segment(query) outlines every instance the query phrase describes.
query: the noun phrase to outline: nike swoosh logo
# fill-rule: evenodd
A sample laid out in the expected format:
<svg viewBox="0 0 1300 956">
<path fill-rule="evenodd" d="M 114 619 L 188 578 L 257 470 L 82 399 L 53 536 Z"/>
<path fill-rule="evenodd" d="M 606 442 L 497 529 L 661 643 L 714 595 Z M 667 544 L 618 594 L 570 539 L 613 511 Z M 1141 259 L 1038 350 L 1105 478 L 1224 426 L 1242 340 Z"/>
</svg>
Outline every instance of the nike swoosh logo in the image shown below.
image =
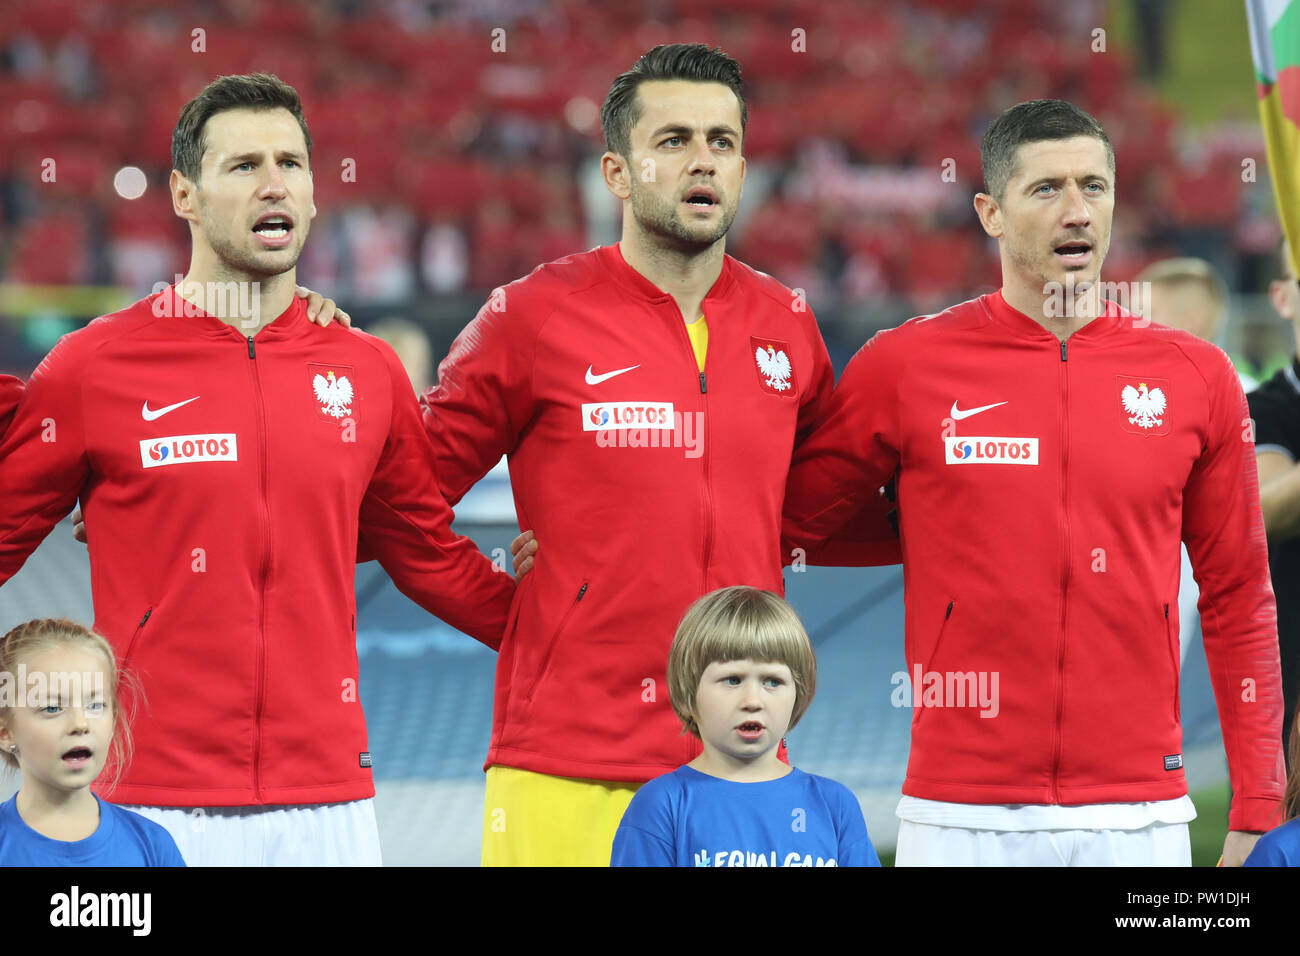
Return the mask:
<svg viewBox="0 0 1300 956">
<path fill-rule="evenodd" d="M 173 411 L 198 399 L 200 395 L 193 398 L 180 402 L 155 410 L 150 410 L 147 399 L 142 408 L 142 418 L 146 421 L 153 421 Z"/>
<path fill-rule="evenodd" d="M 955 400 L 951 409 L 951 417 L 956 420 L 961 420 L 985 411 L 1007 404 L 1007 401 L 1000 402 L 966 410 L 959 410 Z"/>
<path fill-rule="evenodd" d="M 593 368 L 589 365 L 585 376 L 587 384 L 591 385 L 595 385 L 616 376 L 630 371 L 640 367 L 637 365 L 597 375 L 593 374 Z"/>
</svg>

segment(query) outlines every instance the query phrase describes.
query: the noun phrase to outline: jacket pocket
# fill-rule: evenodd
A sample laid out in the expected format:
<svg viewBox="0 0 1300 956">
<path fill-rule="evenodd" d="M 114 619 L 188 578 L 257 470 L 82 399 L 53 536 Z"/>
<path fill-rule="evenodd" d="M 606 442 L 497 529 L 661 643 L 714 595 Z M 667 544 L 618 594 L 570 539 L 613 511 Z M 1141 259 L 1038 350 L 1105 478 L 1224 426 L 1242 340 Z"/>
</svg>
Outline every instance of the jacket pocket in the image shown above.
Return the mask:
<svg viewBox="0 0 1300 956">
<path fill-rule="evenodd" d="M 926 677 L 934 663 L 937 661 L 942 642 L 948 630 L 948 625 L 955 606 L 955 600 L 950 600 L 947 606 L 934 644 L 927 659 L 922 667 L 921 678 L 921 684 L 923 688 Z M 926 708 L 922 704 L 920 693 L 913 701 L 913 706 L 916 711 L 914 729 L 919 727 L 924 718 Z M 918 689 L 914 687 L 914 695 Z"/>
<path fill-rule="evenodd" d="M 143 633 L 146 624 L 150 618 L 155 606 L 150 606 L 143 615 L 136 628 L 121 658 L 121 665 L 124 669 L 131 659 L 137 648 L 137 644 Z"/>
<path fill-rule="evenodd" d="M 1170 603 L 1164 603 L 1163 608 L 1167 643 L 1169 650 L 1174 679 L 1173 710 L 1175 722 L 1181 722 L 1180 685 L 1181 670 L 1180 659 L 1180 645 L 1179 634 L 1173 627 L 1173 623 L 1170 618 Z"/>
<path fill-rule="evenodd" d="M 584 580 L 569 608 L 565 612 L 548 641 L 536 672 L 527 689 L 521 696 L 521 700 L 526 703 L 531 702 L 537 688 L 547 676 L 556 647 L 570 619 L 583 599 L 588 590 L 590 580 Z"/>
</svg>

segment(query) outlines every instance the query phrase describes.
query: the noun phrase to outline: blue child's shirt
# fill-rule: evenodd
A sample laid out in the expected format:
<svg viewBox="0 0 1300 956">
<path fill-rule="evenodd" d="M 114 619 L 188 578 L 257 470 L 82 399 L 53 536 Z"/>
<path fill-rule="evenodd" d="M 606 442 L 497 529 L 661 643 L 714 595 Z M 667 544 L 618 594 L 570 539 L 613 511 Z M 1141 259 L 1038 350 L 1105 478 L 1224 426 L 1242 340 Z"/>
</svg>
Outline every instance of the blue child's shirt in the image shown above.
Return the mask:
<svg viewBox="0 0 1300 956">
<path fill-rule="evenodd" d="M 856 797 L 845 785 L 795 769 L 780 779 L 760 782 L 736 782 L 714 777 L 685 766 L 649 782 L 637 791 L 623 817 L 613 843 L 611 866 L 880 866 Z"/>
<path fill-rule="evenodd" d="M 1296 818 L 1264 834 L 1256 843 L 1243 865 L 1254 867 L 1283 867 L 1300 866 L 1300 818 Z"/>
<path fill-rule="evenodd" d="M 182 867 L 186 865 L 171 835 L 160 825 L 137 814 L 105 802 L 96 796 L 100 811 L 99 825 L 95 832 L 83 840 L 69 842 L 52 839 L 35 831 L 22 820 L 17 810 L 15 796 L 0 806 L 0 866 L 76 866 L 112 867 L 165 866 Z"/>
</svg>

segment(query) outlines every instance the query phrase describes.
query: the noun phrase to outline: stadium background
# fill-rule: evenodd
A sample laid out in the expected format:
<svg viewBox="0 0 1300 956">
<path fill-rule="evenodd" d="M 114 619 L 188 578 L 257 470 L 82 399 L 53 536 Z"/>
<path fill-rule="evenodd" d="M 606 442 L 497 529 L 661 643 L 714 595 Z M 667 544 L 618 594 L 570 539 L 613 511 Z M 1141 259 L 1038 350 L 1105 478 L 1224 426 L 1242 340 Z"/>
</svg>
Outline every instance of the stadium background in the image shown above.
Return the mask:
<svg viewBox="0 0 1300 956">
<path fill-rule="evenodd" d="M 996 113 L 1022 99 L 1060 96 L 1100 118 L 1118 154 L 1117 209 L 1104 279 L 1128 282 L 1145 264 L 1172 255 L 1200 255 L 1220 269 L 1233 293 L 1222 345 L 1258 378 L 1286 362 L 1291 335 L 1262 298 L 1279 234 L 1257 116 L 1244 10 L 1231 0 L 915 0 L 896 2 L 721 0 L 712 4 L 393 0 L 85 3 L 47 0 L 6 5 L 0 13 L 0 371 L 26 376 L 61 334 L 171 282 L 188 267 L 188 232 L 171 213 L 168 186 L 170 133 L 181 106 L 217 74 L 270 70 L 299 88 L 313 137 L 317 216 L 299 268 L 300 281 L 337 299 L 364 328 L 386 323 L 416 382 L 424 381 L 490 291 L 542 262 L 618 239 L 619 208 L 599 181 L 599 107 L 612 79 L 654 43 L 689 40 L 715 43 L 740 60 L 746 75 L 748 181 L 727 251 L 807 293 L 838 371 L 871 332 L 997 287 L 997 247 L 980 232 L 969 199 L 979 186 L 978 139 Z M 494 654 L 411 605 L 374 563 L 358 568 L 360 691 L 370 730 L 385 862 L 476 864 L 482 816 L 482 762 L 490 732 Z M 860 796 L 876 846 L 892 850 L 912 712 L 891 705 L 891 675 L 903 669 L 901 569 L 815 569 L 787 574 L 788 594 L 812 633 L 820 661 L 818 699 L 789 742 L 796 764 L 847 783 Z M 1194 825 L 1197 863 L 1214 862 L 1226 825 L 1226 767 L 1200 642 L 1188 654 L 1182 686 L 1187 772 L 1201 817 Z M 0 629 L 40 615 L 91 619 L 88 559 L 65 521 L 0 593 Z M 458 527 L 491 554 L 516 533 L 507 476 L 498 468 L 458 507 Z M 1256 182 L 1243 173 L 1243 159 L 1257 162 Z"/>
</svg>

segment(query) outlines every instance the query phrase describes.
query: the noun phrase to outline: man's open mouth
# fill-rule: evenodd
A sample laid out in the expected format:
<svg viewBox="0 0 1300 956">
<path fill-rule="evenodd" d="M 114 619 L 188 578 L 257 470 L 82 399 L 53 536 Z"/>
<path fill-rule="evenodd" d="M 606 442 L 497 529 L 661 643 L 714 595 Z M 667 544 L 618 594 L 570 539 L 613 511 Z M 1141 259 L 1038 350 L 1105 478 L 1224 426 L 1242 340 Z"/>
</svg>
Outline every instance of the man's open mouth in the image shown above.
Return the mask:
<svg viewBox="0 0 1300 956">
<path fill-rule="evenodd" d="M 269 240 L 281 239 L 287 237 L 293 228 L 293 222 L 290 216 L 279 214 L 269 214 L 259 219 L 252 228 L 254 232 Z"/>
<path fill-rule="evenodd" d="M 1092 249 L 1091 243 L 1081 240 L 1072 240 L 1055 246 L 1054 251 L 1057 256 L 1067 262 L 1083 262 L 1090 256 Z"/>
<path fill-rule="evenodd" d="M 703 208 L 707 208 L 717 204 L 717 197 L 714 191 L 706 187 L 695 187 L 688 191 L 684 199 L 686 203 Z"/>
</svg>

